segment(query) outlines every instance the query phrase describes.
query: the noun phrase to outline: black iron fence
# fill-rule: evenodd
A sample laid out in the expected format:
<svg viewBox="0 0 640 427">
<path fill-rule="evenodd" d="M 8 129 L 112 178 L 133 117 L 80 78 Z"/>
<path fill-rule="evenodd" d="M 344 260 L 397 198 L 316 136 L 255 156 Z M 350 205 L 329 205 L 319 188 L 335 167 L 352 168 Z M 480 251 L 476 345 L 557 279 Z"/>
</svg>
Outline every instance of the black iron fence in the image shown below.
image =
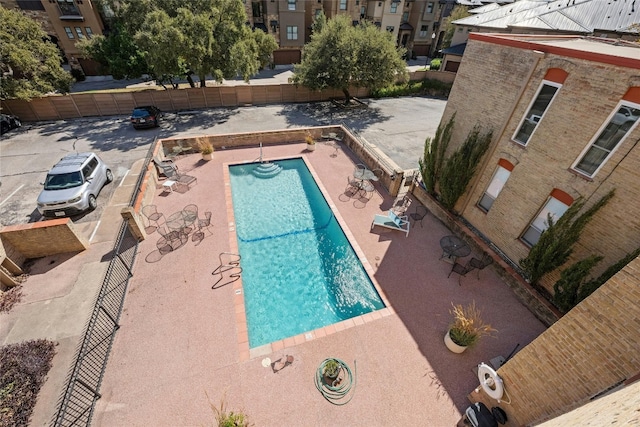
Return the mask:
<svg viewBox="0 0 640 427">
<path fill-rule="evenodd" d="M 78 350 L 73 368 L 69 374 L 65 391 L 61 398 L 53 425 L 58 426 L 89 426 L 95 403 L 100 397 L 99 391 L 108 358 L 116 332 L 119 327 L 119 320 L 122 310 L 129 280 L 132 276 L 132 269 L 137 249 L 138 241 L 131 233 L 127 224 L 123 221 L 114 250 L 114 255 L 108 267 L 82 342 Z"/>
<path fill-rule="evenodd" d="M 132 269 L 134 264 L 138 246 L 138 240 L 130 231 L 127 222 L 123 221 L 114 245 L 113 255 L 106 272 L 82 341 L 77 350 L 74 364 L 67 377 L 66 386 L 58 404 L 58 409 L 52 421 L 52 426 L 89 426 L 96 402 L 101 396 L 99 392 L 108 359 L 119 323 L 130 278 L 134 275 Z M 130 201 L 131 206 L 135 202 L 145 174 L 141 173 Z M 154 139 L 142 169 L 146 170 L 151 158 L 155 143 Z"/>
</svg>

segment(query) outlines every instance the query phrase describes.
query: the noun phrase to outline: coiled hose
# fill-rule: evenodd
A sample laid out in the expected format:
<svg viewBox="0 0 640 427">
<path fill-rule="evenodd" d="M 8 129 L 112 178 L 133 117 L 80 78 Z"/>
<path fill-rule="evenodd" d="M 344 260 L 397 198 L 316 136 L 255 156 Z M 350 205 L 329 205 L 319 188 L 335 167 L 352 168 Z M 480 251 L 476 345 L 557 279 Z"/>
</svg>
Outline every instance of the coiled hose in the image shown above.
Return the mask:
<svg viewBox="0 0 640 427">
<path fill-rule="evenodd" d="M 326 359 L 318 366 L 315 378 L 316 387 L 326 400 L 335 405 L 345 405 L 352 399 L 353 393 L 344 401 L 339 400 L 346 398 L 350 391 L 355 390 L 356 379 L 349 367 L 344 361 L 334 358 Z M 324 381 L 324 368 L 329 360 L 334 360 L 338 362 L 344 373 L 338 385 L 328 384 Z M 354 359 L 354 372 L 356 369 L 356 362 Z"/>
</svg>

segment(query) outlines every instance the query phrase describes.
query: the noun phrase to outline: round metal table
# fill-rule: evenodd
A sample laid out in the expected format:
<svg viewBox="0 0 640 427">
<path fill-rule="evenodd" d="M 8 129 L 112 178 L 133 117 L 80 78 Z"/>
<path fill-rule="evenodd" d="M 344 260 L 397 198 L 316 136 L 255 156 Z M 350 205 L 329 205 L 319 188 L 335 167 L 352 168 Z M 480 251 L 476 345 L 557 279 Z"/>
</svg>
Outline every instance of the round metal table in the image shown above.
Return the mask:
<svg viewBox="0 0 640 427">
<path fill-rule="evenodd" d="M 440 245 L 443 251 L 441 258 L 447 258 L 455 260 L 455 258 L 468 256 L 471 252 L 471 248 L 461 239 L 454 235 L 444 236 L 444 237 L 440 239 Z"/>
</svg>

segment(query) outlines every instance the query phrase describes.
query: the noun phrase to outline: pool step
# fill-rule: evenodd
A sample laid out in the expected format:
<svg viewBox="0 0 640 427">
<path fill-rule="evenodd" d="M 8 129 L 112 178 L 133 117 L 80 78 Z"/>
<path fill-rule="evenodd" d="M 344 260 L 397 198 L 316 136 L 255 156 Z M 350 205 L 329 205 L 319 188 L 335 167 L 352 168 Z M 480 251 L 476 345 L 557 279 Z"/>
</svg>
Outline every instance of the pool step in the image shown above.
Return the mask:
<svg viewBox="0 0 640 427">
<path fill-rule="evenodd" d="M 282 167 L 275 163 L 267 162 L 263 162 L 258 165 L 253 171 L 254 175 L 259 178 L 269 178 L 278 175 L 282 171 Z"/>
</svg>

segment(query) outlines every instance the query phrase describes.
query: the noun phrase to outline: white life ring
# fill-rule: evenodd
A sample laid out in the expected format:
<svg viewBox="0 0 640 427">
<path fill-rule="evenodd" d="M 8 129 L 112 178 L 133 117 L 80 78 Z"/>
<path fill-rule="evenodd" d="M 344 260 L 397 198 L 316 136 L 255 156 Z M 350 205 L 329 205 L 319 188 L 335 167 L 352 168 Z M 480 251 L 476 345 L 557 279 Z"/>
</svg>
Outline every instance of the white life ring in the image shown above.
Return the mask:
<svg viewBox="0 0 640 427">
<path fill-rule="evenodd" d="M 499 402 L 503 395 L 504 389 L 503 381 L 493 368 L 484 363 L 480 363 L 478 366 L 478 377 L 481 386 L 487 395 Z"/>
</svg>

